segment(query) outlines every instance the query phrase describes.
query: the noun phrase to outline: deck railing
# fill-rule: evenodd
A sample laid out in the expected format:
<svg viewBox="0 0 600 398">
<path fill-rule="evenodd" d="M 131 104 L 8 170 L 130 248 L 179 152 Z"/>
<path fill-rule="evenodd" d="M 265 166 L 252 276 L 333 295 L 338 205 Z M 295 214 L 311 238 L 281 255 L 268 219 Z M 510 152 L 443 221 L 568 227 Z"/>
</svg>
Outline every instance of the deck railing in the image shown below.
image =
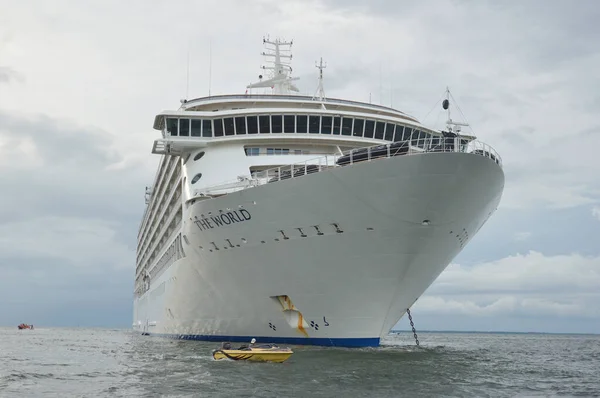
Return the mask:
<svg viewBox="0 0 600 398">
<path fill-rule="evenodd" d="M 490 159 L 502 167 L 502 161 L 500 155 L 489 145 L 477 140 L 468 141 L 457 137 L 431 137 L 423 139 L 416 139 L 350 150 L 340 154 L 327 155 L 288 165 L 276 167 L 252 173 L 250 176 L 241 176 L 235 180 L 195 190 L 194 197 L 209 197 L 233 192 L 270 183 L 303 176 L 324 171 L 329 169 L 398 156 L 405 156 L 454 152 L 465 153 L 486 157 Z"/>
</svg>

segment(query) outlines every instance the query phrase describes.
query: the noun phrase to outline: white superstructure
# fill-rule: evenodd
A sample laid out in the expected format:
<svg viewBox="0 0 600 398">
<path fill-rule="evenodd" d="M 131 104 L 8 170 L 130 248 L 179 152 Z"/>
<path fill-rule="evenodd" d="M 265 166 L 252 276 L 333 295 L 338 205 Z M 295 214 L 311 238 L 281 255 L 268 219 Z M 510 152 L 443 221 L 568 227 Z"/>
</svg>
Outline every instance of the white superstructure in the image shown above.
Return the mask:
<svg viewBox="0 0 600 398">
<path fill-rule="evenodd" d="M 445 133 L 422 126 L 414 117 L 388 107 L 325 97 L 322 78 L 323 62 L 319 63 L 319 87 L 314 97 L 296 95 L 289 63 L 291 43 L 265 40 L 267 58 L 272 60 L 270 75 L 247 88 L 272 90 L 272 94 L 221 95 L 182 101 L 179 110 L 162 112 L 155 117 L 154 126 L 163 136 L 155 141 L 152 152 L 163 156 L 153 185 L 146 190 L 146 210 L 139 230 L 134 305 L 134 329 L 144 333 L 180 338 L 221 341 L 247 341 L 251 338 L 278 343 L 353 346 L 375 346 L 478 231 L 498 206 L 505 185 L 500 156 L 489 146 L 459 133 L 461 124 L 449 120 Z"/>
</svg>

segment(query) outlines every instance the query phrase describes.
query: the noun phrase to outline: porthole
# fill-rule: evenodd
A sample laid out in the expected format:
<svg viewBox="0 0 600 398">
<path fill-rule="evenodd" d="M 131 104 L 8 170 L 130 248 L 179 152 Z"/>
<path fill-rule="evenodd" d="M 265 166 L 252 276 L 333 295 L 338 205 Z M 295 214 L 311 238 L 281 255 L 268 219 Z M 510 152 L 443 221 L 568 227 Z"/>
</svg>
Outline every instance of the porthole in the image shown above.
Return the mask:
<svg viewBox="0 0 600 398">
<path fill-rule="evenodd" d="M 202 158 L 205 154 L 205 153 L 206 152 L 203 151 L 199 152 L 199 153 L 195 155 L 194 160 L 195 161 L 196 161 Z"/>
<path fill-rule="evenodd" d="M 195 175 L 191 181 L 191 184 L 195 184 L 202 176 L 202 173 L 199 173 Z"/>
</svg>

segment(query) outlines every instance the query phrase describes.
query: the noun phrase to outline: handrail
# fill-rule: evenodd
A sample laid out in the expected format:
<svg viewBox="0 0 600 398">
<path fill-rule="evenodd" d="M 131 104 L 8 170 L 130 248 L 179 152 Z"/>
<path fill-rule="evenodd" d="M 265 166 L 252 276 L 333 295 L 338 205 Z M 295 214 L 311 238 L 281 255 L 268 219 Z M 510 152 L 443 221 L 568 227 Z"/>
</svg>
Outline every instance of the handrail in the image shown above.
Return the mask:
<svg viewBox="0 0 600 398">
<path fill-rule="evenodd" d="M 497 151 L 487 144 L 477 140 L 468 141 L 457 137 L 429 137 L 422 139 L 415 139 L 395 142 L 390 144 L 370 146 L 351 150 L 342 153 L 318 157 L 301 162 L 254 172 L 249 176 L 241 176 L 236 179 L 195 190 L 191 199 L 197 199 L 201 197 L 209 198 L 213 195 L 219 195 L 233 192 L 291 178 L 297 178 L 305 175 L 376 159 L 389 158 L 402 155 L 418 155 L 453 152 L 473 154 L 489 158 L 502 167 L 502 160 Z"/>
</svg>

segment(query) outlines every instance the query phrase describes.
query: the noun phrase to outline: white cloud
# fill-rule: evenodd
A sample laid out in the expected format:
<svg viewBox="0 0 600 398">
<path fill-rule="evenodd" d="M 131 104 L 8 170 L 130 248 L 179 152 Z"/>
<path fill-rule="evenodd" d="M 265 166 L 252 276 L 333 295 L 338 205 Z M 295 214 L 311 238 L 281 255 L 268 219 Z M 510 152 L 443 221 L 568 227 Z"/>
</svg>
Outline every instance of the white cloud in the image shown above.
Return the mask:
<svg viewBox="0 0 600 398">
<path fill-rule="evenodd" d="M 592 208 L 592 216 L 600 220 L 600 207 L 596 206 Z"/>
<path fill-rule="evenodd" d="M 434 283 L 422 298 L 414 305 L 420 312 L 440 314 L 455 314 L 473 316 L 510 316 L 515 315 L 560 317 L 571 316 L 591 318 L 600 316 L 600 309 L 597 305 L 600 300 L 600 257 L 590 257 L 577 254 L 546 256 L 538 252 L 531 251 L 524 255 L 520 254 L 504 258 L 500 260 L 467 267 L 452 263 Z"/>
</svg>

